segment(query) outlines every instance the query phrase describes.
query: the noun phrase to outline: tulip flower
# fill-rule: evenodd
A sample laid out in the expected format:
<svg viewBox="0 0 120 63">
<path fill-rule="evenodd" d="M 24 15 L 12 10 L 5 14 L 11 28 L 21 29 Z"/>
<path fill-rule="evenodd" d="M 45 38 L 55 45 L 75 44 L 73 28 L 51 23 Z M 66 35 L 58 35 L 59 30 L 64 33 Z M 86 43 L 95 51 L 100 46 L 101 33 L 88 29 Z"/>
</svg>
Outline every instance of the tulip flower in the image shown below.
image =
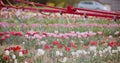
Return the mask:
<svg viewBox="0 0 120 63">
<path fill-rule="evenodd" d="M 23 56 L 23 52 L 20 51 L 19 54 L 20 58 L 21 57 Z"/>
<path fill-rule="evenodd" d="M 38 49 L 37 51 L 37 55 L 40 56 L 45 54 L 45 51 L 42 49 Z"/>
<path fill-rule="evenodd" d="M 57 47 L 61 49 L 62 47 L 63 49 L 63 45 L 62 44 L 58 44 Z"/>
<path fill-rule="evenodd" d="M 6 38 L 10 38 L 10 34 L 6 34 L 5 37 Z"/>
<path fill-rule="evenodd" d="M 67 61 L 67 57 L 64 57 L 62 61 L 60 62 L 65 63 Z"/>
<path fill-rule="evenodd" d="M 16 55 L 14 53 L 12 56 L 12 59 L 16 59 Z"/>
<path fill-rule="evenodd" d="M 45 44 L 44 49 L 50 49 L 52 47 L 50 45 L 46 45 Z"/>
<path fill-rule="evenodd" d="M 6 55 L 2 58 L 5 60 L 9 60 L 9 56 L 7 55 Z"/>
<path fill-rule="evenodd" d="M 5 41 L 6 39 L 5 35 L 4 37 L 3 35 L 0 39 L 0 40 Z"/>
<path fill-rule="evenodd" d="M 91 41 L 90 44 L 92 46 L 96 46 L 97 45 L 97 41 Z"/>
<path fill-rule="evenodd" d="M 117 46 L 117 43 L 113 41 L 111 42 L 110 43 L 109 41 L 108 46 L 114 47 Z"/>
<path fill-rule="evenodd" d="M 3 36 L 4 34 L 4 32 L 0 32 L 0 36 Z"/>
<path fill-rule="evenodd" d="M 5 55 L 9 55 L 10 53 L 10 51 L 9 50 L 5 50 Z"/>
<path fill-rule="evenodd" d="M 64 54 L 62 52 L 58 51 L 56 51 L 56 56 L 62 56 Z"/>
<path fill-rule="evenodd" d="M 91 51 L 96 51 L 97 47 L 95 46 L 90 46 L 89 49 Z"/>
<path fill-rule="evenodd" d="M 16 48 L 15 46 L 13 50 L 15 51 L 13 52 L 20 51 L 21 47 L 19 46 L 16 46 Z"/>
<path fill-rule="evenodd" d="M 59 43 L 59 41 L 55 41 L 54 40 L 53 45 L 58 45 Z"/>
<path fill-rule="evenodd" d="M 65 48 L 66 49 L 64 50 L 69 52 L 70 51 L 70 47 L 66 46 Z"/>
<path fill-rule="evenodd" d="M 21 50 L 22 54 L 27 54 L 28 52 L 28 50 L 22 50 L 22 52 Z"/>
</svg>

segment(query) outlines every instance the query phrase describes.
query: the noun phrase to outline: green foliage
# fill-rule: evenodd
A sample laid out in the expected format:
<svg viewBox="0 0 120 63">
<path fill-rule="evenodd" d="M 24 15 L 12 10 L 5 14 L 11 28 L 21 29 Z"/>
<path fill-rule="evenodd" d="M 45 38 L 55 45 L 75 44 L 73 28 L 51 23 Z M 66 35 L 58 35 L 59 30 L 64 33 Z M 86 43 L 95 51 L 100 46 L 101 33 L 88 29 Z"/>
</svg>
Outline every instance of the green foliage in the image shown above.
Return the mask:
<svg viewBox="0 0 120 63">
<path fill-rule="evenodd" d="M 71 5 L 69 6 L 73 6 L 79 2 L 83 0 L 73 0 L 75 1 L 71 0 L 27 0 L 27 1 L 39 3 L 46 4 L 49 2 L 54 3 L 56 7 L 57 6 L 65 7 Z M 15 4 L 16 4 L 15 0 L 8 0 L 10 3 Z M 5 0 L 2 1 L 6 4 L 7 4 L 9 3 Z"/>
</svg>

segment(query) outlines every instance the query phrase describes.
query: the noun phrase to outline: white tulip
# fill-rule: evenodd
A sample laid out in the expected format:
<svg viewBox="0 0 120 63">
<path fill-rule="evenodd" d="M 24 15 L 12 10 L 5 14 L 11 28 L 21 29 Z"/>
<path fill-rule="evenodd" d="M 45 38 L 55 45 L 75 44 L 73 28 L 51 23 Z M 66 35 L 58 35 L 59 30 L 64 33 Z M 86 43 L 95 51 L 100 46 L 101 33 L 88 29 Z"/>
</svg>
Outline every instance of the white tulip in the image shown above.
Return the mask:
<svg viewBox="0 0 120 63">
<path fill-rule="evenodd" d="M 59 56 L 60 55 L 60 51 L 56 51 L 56 56 Z"/>
<path fill-rule="evenodd" d="M 85 42 L 81 41 L 79 42 L 83 44 Z"/>
<path fill-rule="evenodd" d="M 108 50 L 108 48 L 105 48 L 104 51 L 107 52 Z"/>
<path fill-rule="evenodd" d="M 120 46 L 119 47 L 118 45 L 117 50 L 120 51 Z"/>
<path fill-rule="evenodd" d="M 109 45 L 107 49 L 110 50 L 113 48 L 110 46 Z"/>
<path fill-rule="evenodd" d="M 26 60 L 24 63 L 28 63 Z"/>
<path fill-rule="evenodd" d="M 39 56 L 44 55 L 45 51 L 42 49 L 38 49 L 37 52 L 38 57 Z"/>
<path fill-rule="evenodd" d="M 104 52 L 100 51 L 98 52 L 100 56 L 104 56 L 101 54 Z"/>
<path fill-rule="evenodd" d="M 88 53 L 84 50 L 83 49 L 83 54 L 86 55 Z"/>
<path fill-rule="evenodd" d="M 14 63 L 17 63 L 17 59 L 16 60 L 15 58 Z"/>
<path fill-rule="evenodd" d="M 21 52 L 19 52 L 19 56 L 23 56 L 23 53 Z"/>
<path fill-rule="evenodd" d="M 107 51 L 111 54 L 109 55 L 112 55 L 111 50 Z"/>
<path fill-rule="evenodd" d="M 112 50 L 112 53 L 117 53 L 119 51 L 117 50 Z"/>
<path fill-rule="evenodd" d="M 65 63 L 67 61 L 67 57 L 64 57 L 62 61 L 62 63 Z"/>
<path fill-rule="evenodd" d="M 61 51 L 60 56 L 63 56 L 63 53 Z"/>
<path fill-rule="evenodd" d="M 107 51 L 104 50 L 101 52 L 105 53 Z"/>
<path fill-rule="evenodd" d="M 96 51 L 96 48 L 98 47 L 94 46 L 90 46 L 89 49 L 91 51 Z"/>
<path fill-rule="evenodd" d="M 12 57 L 12 59 L 16 59 L 16 55 L 13 54 Z"/>
<path fill-rule="evenodd" d="M 87 53 L 88 54 L 90 54 L 89 50 Z"/>
<path fill-rule="evenodd" d="M 25 45 L 25 42 L 21 43 L 24 45 Z"/>
<path fill-rule="evenodd" d="M 94 53 L 93 57 L 97 56 L 97 53 Z"/>
<path fill-rule="evenodd" d="M 76 57 L 79 57 L 79 55 L 76 51 Z"/>
<path fill-rule="evenodd" d="M 99 50 L 99 54 L 102 54 L 104 52 L 100 51 Z"/>
<path fill-rule="evenodd" d="M 82 50 L 77 50 L 76 53 L 78 54 L 82 54 Z"/>
<path fill-rule="evenodd" d="M 9 55 L 10 53 L 7 49 L 5 52 L 5 55 Z"/>
<path fill-rule="evenodd" d="M 56 56 L 63 56 L 63 53 L 59 51 L 56 51 Z"/>
<path fill-rule="evenodd" d="M 76 53 L 75 52 L 71 52 L 71 53 L 73 57 Z"/>
<path fill-rule="evenodd" d="M 119 31 L 117 31 L 113 34 L 118 35 L 119 33 Z"/>
<path fill-rule="evenodd" d="M 44 41 L 39 42 L 43 45 L 45 45 L 47 43 Z"/>
</svg>

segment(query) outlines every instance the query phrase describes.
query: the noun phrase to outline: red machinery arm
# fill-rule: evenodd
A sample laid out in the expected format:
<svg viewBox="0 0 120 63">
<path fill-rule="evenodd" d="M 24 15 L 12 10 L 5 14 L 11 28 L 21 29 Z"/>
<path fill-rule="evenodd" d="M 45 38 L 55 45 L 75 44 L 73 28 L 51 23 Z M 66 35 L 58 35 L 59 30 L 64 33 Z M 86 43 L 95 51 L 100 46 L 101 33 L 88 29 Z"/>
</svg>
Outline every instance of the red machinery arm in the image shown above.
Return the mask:
<svg viewBox="0 0 120 63">
<path fill-rule="evenodd" d="M 69 14 L 81 15 L 85 16 L 83 15 L 88 16 L 90 16 L 101 17 L 115 19 L 120 19 L 120 18 L 119 14 L 111 12 L 107 12 L 92 10 L 86 9 L 74 8 L 70 6 L 69 5 L 66 9 L 64 8 L 60 8 L 48 6 L 43 4 L 39 4 L 35 3 L 34 5 L 38 6 L 42 6 L 50 8 L 55 8 L 53 9 L 42 9 L 38 8 L 24 7 L 15 6 L 7 5 L 2 5 L 4 4 L 0 5 L 0 8 L 6 7 L 9 8 L 21 9 L 35 11 L 48 12 L 54 13 L 58 13 Z M 88 11 L 86 12 L 76 12 L 76 10 L 77 10 Z M 33 4 L 31 2 L 27 2 L 23 1 L 27 4 Z M 0 0 L 0 3 L 2 3 L 2 0 Z M 24 2 L 22 1 L 24 0 L 20 1 L 18 2 Z M 92 12 L 92 13 L 91 14 L 91 12 Z"/>
<path fill-rule="evenodd" d="M 111 11 L 106 11 L 94 10 L 81 8 L 72 8 L 76 11 L 77 10 L 89 12 L 99 13 L 104 14 L 115 15 L 120 16 L 120 13 L 118 13 Z M 62 10 L 67 10 L 64 8 L 59 8 L 51 6 L 48 6 L 43 4 L 39 4 L 37 3 L 24 1 L 24 3 L 29 5 L 30 4 L 34 4 L 36 6 L 42 6 L 50 8 Z"/>
</svg>

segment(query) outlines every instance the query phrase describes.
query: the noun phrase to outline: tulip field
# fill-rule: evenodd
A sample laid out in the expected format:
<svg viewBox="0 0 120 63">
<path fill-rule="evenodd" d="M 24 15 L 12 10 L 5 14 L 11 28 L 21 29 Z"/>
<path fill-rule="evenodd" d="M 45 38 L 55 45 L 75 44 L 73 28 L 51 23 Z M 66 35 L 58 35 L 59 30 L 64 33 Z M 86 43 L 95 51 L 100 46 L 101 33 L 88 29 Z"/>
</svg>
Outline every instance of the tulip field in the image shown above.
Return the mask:
<svg viewBox="0 0 120 63">
<path fill-rule="evenodd" d="M 10 11 L 12 10 L 2 10 L 0 16 L 0 63 L 120 63 L 120 24 L 119 20 L 117 21 L 116 22 L 111 19 L 102 18 L 94 17 L 85 18 L 82 16 L 70 14 L 65 14 L 61 15 L 58 13 L 51 13 L 53 14 L 48 13 L 42 14 L 37 12 L 33 12 L 18 10 Z"/>
</svg>

